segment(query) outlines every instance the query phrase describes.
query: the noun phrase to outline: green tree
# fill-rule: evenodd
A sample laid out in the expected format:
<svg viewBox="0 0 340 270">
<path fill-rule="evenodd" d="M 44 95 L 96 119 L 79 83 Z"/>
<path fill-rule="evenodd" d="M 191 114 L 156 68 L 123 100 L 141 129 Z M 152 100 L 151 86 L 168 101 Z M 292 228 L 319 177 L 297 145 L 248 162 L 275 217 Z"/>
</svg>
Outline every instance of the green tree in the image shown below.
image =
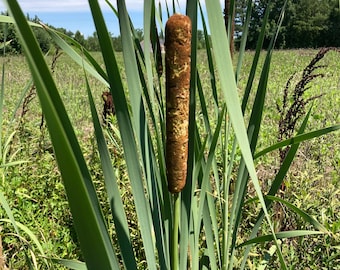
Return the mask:
<svg viewBox="0 0 340 270">
<path fill-rule="evenodd" d="M 331 46 L 340 47 L 340 11 L 339 6 L 335 5 L 329 16 L 329 20 L 328 18 L 329 23 L 329 27 L 324 39 L 326 43 L 327 46 Z"/>
<path fill-rule="evenodd" d="M 56 28 L 52 26 L 49 25 L 49 27 L 58 31 L 70 37 L 73 37 L 74 35 L 74 33 L 73 32 L 68 30 L 64 28 Z"/>
<path fill-rule="evenodd" d="M 313 1 L 307 0 L 288 0 L 285 12 L 285 16 L 279 36 L 275 47 L 286 48 L 300 48 L 328 46 L 338 46 L 337 40 L 339 35 L 339 18 L 337 8 L 339 4 L 338 0 L 328 0 L 324 1 L 318 0 Z M 247 44 L 247 48 L 251 49 L 255 48 L 266 8 L 270 8 L 270 12 L 269 19 L 267 23 L 264 43 L 264 47 L 267 47 L 269 43 L 269 38 L 275 29 L 284 0 L 271 1 L 270 7 L 268 4 L 268 0 L 254 0 L 252 12 L 252 17 L 249 28 L 249 35 Z M 242 15 L 244 17 L 244 12 L 242 9 L 243 0 L 239 0 L 236 12 L 236 25 L 243 25 Z"/>
<path fill-rule="evenodd" d="M 236 38 L 239 38 L 242 34 L 242 29 L 245 22 L 247 4 L 247 0 L 240 0 L 235 2 L 235 32 L 234 34 Z"/>
<path fill-rule="evenodd" d="M 7 46 L 6 47 L 6 52 L 8 53 L 19 54 L 22 52 L 22 48 L 18 39 L 16 32 L 16 30 L 13 24 L 1 24 L 0 37 L 0 41 L 2 44 L 5 40 L 7 41 L 11 41 L 9 45 Z"/>
<path fill-rule="evenodd" d="M 80 31 L 76 31 L 75 36 L 74 34 L 74 39 L 83 46 L 87 45 L 86 44 L 86 41 L 84 36 Z"/>
<path fill-rule="evenodd" d="M 122 43 L 121 36 L 119 35 L 116 37 L 112 37 L 112 41 L 114 50 L 118 52 L 121 52 L 122 50 Z"/>
<path fill-rule="evenodd" d="M 48 33 L 43 29 L 35 27 L 32 28 L 32 29 L 37 39 L 41 49 L 44 53 L 48 52 L 49 48 L 50 49 L 52 42 L 50 37 Z M 39 24 L 41 21 L 37 15 L 36 15 L 32 18 L 31 18 L 28 13 L 26 16 L 27 20 Z"/>
<path fill-rule="evenodd" d="M 88 37 L 86 41 L 87 47 L 88 50 L 91 51 L 99 51 L 100 49 L 100 47 L 97 34 L 98 33 L 94 32 L 93 35 Z"/>
<path fill-rule="evenodd" d="M 0 43 L 4 42 L 4 40 L 9 41 L 11 41 L 9 45 L 5 47 L 7 53 L 16 54 L 21 54 L 22 52 L 22 47 L 18 39 L 15 27 L 13 24 L 6 24 L 2 23 L 0 26 Z M 40 47 L 45 54 L 50 48 L 52 43 L 52 42 L 50 37 L 47 32 L 43 29 L 35 27 L 32 29 L 39 43 Z M 40 19 L 36 16 L 34 18 L 30 18 L 29 15 L 26 15 L 27 20 L 31 21 L 35 23 L 39 23 Z M 8 15 L 8 13 L 2 11 L 1 15 L 9 16 Z"/>
<path fill-rule="evenodd" d="M 325 45 L 322 39 L 323 33 L 327 32 L 328 28 L 328 20 L 331 9 L 331 1 L 318 1 L 302 0 L 298 0 L 293 4 L 295 4 L 294 13 L 292 17 L 287 26 L 288 31 L 287 34 L 287 47 L 319 47 Z"/>
<path fill-rule="evenodd" d="M 144 33 L 143 29 L 138 28 L 134 30 L 136 31 L 135 32 L 137 37 L 139 41 L 142 41 L 144 38 Z"/>
<path fill-rule="evenodd" d="M 256 45 L 263 21 L 266 8 L 268 7 L 268 1 L 262 0 L 255 0 L 253 4 L 253 6 L 250 23 L 249 26 L 249 35 L 247 41 L 247 48 L 251 48 L 252 49 L 256 47 Z M 237 16 L 236 21 L 240 21 L 240 22 L 244 21 L 240 17 L 244 18 L 246 9 L 242 8 L 241 9 L 237 9 L 238 11 L 236 15 Z M 269 23 L 266 24 L 268 24 L 266 36 L 268 36 L 269 38 L 270 30 Z"/>
<path fill-rule="evenodd" d="M 202 30 L 198 30 L 197 33 L 197 42 L 198 40 L 197 44 L 198 48 L 199 49 L 205 48 L 205 43 L 204 32 Z"/>
</svg>

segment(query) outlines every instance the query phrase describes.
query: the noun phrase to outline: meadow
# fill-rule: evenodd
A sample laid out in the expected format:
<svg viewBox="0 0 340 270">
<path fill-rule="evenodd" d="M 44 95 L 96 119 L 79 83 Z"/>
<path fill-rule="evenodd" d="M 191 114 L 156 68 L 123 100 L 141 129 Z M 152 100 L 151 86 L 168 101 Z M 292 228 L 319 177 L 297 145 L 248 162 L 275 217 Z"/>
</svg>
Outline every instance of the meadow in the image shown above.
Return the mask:
<svg viewBox="0 0 340 270">
<path fill-rule="evenodd" d="M 0 209 L 2 253 L 10 269 L 28 269 L 22 250 L 30 246 L 32 259 L 40 269 L 53 269 L 51 262 L 45 262 L 45 258 L 58 258 L 83 260 L 60 173 L 56 162 L 48 132 L 35 91 L 30 82 L 31 78 L 25 58 L 21 56 L 7 56 L 1 58 L 4 68 L 4 93 L 1 162 L 23 161 L 10 167 L 0 167 L 1 177 L 0 186 L 12 210 L 17 221 L 25 225 L 34 236 L 24 233 L 23 246 L 9 223 L 5 221 L 7 217 L 4 211 Z M 340 146 L 339 133 L 336 132 L 302 143 L 285 180 L 286 186 L 285 199 L 314 217 L 333 234 L 331 235 L 309 236 L 285 240 L 282 249 L 290 269 L 340 269 L 340 255 L 339 251 L 340 237 Z M 99 165 L 99 156 L 95 144 L 94 132 L 86 90 L 83 70 L 63 53 L 56 61 L 53 71 L 53 76 L 70 117 L 101 200 L 106 201 L 100 194 L 103 189 L 103 173 Z M 302 71 L 318 51 L 314 50 L 302 50 L 274 51 L 268 82 L 268 91 L 259 139 L 258 148 L 262 149 L 277 142 L 278 134 L 279 114 L 276 104 L 282 104 L 285 86 L 289 77 L 295 74 L 292 84 L 299 82 Z M 317 71 L 325 76 L 313 80 L 305 94 L 306 98 L 321 94 L 313 103 L 313 108 L 306 132 L 340 123 L 340 71 L 339 52 L 331 51 L 321 60 L 320 65 L 326 65 Z M 116 119 L 112 118 L 113 128 L 106 128 L 106 135 L 112 160 L 113 167 L 121 189 L 121 195 L 127 208 L 128 221 L 134 241 L 134 246 L 138 249 L 140 233 L 135 220 L 135 214 L 123 151 L 116 125 Z M 279 165 L 279 154 L 277 150 L 256 160 L 256 168 L 263 191 L 267 190 Z M 197 65 L 207 100 L 212 101 L 210 89 L 210 76 L 204 51 L 198 51 Z M 101 98 L 102 92 L 108 89 L 100 82 L 90 76 L 88 77 L 99 115 L 101 113 L 103 102 Z M 238 87 L 241 97 L 244 90 L 254 52 L 246 52 Z M 287 211 L 284 220 L 284 225 L 291 229 L 308 228 L 297 215 Z M 260 253 L 267 249 L 270 254 L 270 247 L 263 244 L 260 249 L 254 248 L 250 254 L 249 269 L 253 269 L 260 259 Z M 250 223 L 254 222 L 256 204 L 250 203 L 245 205 L 246 210 L 244 214 Z M 201 112 L 198 109 L 196 119 L 200 126 L 204 126 Z M 108 214 L 111 210 L 103 203 L 108 224 L 113 223 Z M 124 75 L 122 54 L 117 53 L 117 58 Z M 213 104 L 207 104 L 208 112 L 214 114 Z M 100 53 L 92 53 L 95 58 L 102 64 Z M 248 200 L 255 194 L 250 184 Z M 47 56 L 47 62 L 51 65 L 53 61 L 52 56 Z M 115 232 L 109 227 L 109 232 L 114 238 Z M 258 81 L 260 75 L 258 71 L 254 84 Z M 259 62 L 264 61 L 264 51 Z M 250 230 L 246 225 L 242 225 L 244 230 Z M 143 262 L 138 266 L 143 270 Z M 54 265 L 57 270 L 63 267 Z M 275 269 L 275 264 L 268 268 Z"/>
</svg>

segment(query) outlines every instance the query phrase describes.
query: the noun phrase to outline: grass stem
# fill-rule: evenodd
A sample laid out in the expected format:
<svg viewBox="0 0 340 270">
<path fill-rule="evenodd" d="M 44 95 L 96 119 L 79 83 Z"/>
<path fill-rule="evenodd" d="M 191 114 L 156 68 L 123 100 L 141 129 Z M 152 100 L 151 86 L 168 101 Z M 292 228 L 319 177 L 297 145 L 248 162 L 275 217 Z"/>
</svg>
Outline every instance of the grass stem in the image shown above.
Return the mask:
<svg viewBox="0 0 340 270">
<path fill-rule="evenodd" d="M 180 193 L 176 193 L 172 196 L 174 196 L 174 202 L 173 221 L 173 225 L 171 241 L 171 270 L 175 270 L 179 269 L 179 249 L 178 245 L 179 233 L 179 225 L 181 200 L 180 199 Z"/>
</svg>

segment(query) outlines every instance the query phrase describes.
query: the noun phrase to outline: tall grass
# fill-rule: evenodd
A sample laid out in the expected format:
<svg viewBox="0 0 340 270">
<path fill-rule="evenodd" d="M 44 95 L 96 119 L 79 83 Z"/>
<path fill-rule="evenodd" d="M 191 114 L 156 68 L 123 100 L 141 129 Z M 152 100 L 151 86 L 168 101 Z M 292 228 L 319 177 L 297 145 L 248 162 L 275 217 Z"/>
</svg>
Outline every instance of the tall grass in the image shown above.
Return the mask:
<svg viewBox="0 0 340 270">
<path fill-rule="evenodd" d="M 263 66 L 259 66 L 259 58 L 269 13 L 269 4 L 241 104 L 237 87 L 244 54 L 244 46 L 247 36 L 243 35 L 236 73 L 233 67 L 219 1 L 208 0 L 205 4 L 207 19 L 198 1 L 187 1 L 186 12 L 192 23 L 188 168 L 186 185 L 178 197 L 170 194 L 167 187 L 165 154 L 165 85 L 163 76 L 157 70 L 157 50 L 150 50 L 157 41 L 155 35 L 150 35 L 156 22 L 165 25 L 153 0 L 144 1 L 144 52 L 140 46 L 124 2 L 117 0 L 117 10 L 107 1 L 118 17 L 122 37 L 125 81 L 119 68 L 108 30 L 98 1 L 89 0 L 90 7 L 101 47 L 105 69 L 88 52 L 73 40 L 45 26 L 33 25 L 37 27 L 44 27 L 58 46 L 83 68 L 88 97 L 106 191 L 97 191 L 77 137 L 54 80 L 29 25 L 16 0 L 6 1 L 11 17 L 1 17 L 3 22 L 15 22 L 37 91 L 67 195 L 81 249 L 88 269 L 135 269 L 145 260 L 144 268 L 151 269 L 198 269 L 202 268 L 221 269 L 245 268 L 251 247 L 255 244 L 272 242 L 277 257 L 271 252 L 272 261 L 277 258 L 282 269 L 287 269 L 279 239 L 324 233 L 329 233 L 319 222 L 297 207 L 275 196 L 293 160 L 301 142 L 305 141 L 340 128 L 339 124 L 314 132 L 304 133 L 311 111 L 305 117 L 296 137 L 268 147 L 260 152 L 257 145 L 259 137 L 273 50 L 279 26 L 272 38 Z M 120 136 L 141 238 L 141 245 L 136 249 L 130 232 L 128 206 L 124 204 L 112 165 L 105 135 L 99 119 L 88 80 L 88 76 L 93 76 L 109 88 L 113 97 Z M 253 159 L 286 145 L 292 145 L 267 194 L 263 194 Z M 283 232 L 275 232 L 269 209 L 274 201 L 278 201 L 300 216 L 304 221 L 312 224 L 316 230 L 303 230 Z M 198 10 L 203 22 L 206 39 L 206 51 L 212 83 L 207 89 L 203 89 L 197 64 L 197 32 Z M 257 193 L 252 199 L 260 211 L 249 231 L 244 231 L 244 218 L 250 182 Z M 114 224 L 108 223 L 99 200 L 104 192 Z M 83 269 L 85 264 L 60 260 L 57 262 L 76 269 Z M 172 231 L 179 221 L 179 240 L 174 245 Z M 169 15 L 176 12 L 176 2 L 165 5 Z M 179 198 L 180 217 L 172 215 L 175 210 L 173 202 Z M 109 231 L 113 225 L 116 232 L 118 242 L 113 244 Z M 260 80 L 255 91 L 254 75 L 257 69 L 261 70 Z M 208 96 L 214 96 L 213 111 L 208 108 Z M 269 228 L 266 235 L 258 235 L 261 226 Z M 201 126 L 196 120 L 197 115 L 202 115 L 204 122 Z M 252 0 L 248 0 L 248 23 Z M 249 103 L 249 94 L 256 96 L 253 103 Z M 250 111 L 249 121 L 244 115 L 246 110 Z M 211 33 L 211 44 L 207 30 L 208 25 Z M 280 24 L 285 14 L 283 5 Z M 246 23 L 243 32 L 248 33 Z"/>
</svg>

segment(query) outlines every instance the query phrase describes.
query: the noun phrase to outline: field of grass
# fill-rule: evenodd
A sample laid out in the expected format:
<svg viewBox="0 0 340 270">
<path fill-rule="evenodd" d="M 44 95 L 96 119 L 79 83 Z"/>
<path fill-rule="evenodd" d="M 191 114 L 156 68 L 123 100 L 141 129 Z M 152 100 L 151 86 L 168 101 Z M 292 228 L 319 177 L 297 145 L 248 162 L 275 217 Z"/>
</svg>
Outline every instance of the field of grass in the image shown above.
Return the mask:
<svg viewBox="0 0 340 270">
<path fill-rule="evenodd" d="M 27 103 L 20 102 L 26 87 L 30 91 L 30 74 L 23 56 L 8 56 L 1 59 L 5 66 L 3 124 L 1 145 L 4 155 L 0 157 L 0 162 L 12 161 L 24 161 L 24 163 L 10 167 L 0 168 L 1 175 L 0 186 L 14 212 L 16 220 L 28 227 L 34 233 L 47 257 L 83 260 L 77 241 L 62 181 L 56 164 L 47 129 L 43 122 L 37 96 L 25 94 L 24 99 Z M 286 180 L 285 199 L 317 218 L 333 235 L 284 240 L 282 249 L 288 264 L 294 269 L 340 269 L 340 255 L 339 251 L 340 239 L 340 148 L 339 131 L 302 144 Z M 53 75 L 75 128 L 87 162 L 99 191 L 103 186 L 103 176 L 98 164 L 99 158 L 94 143 L 93 129 L 83 70 L 69 59 L 65 54 L 57 59 Z M 316 54 L 317 50 L 274 51 L 268 85 L 268 96 L 258 144 L 259 150 L 277 142 L 279 117 L 277 104 L 282 104 L 283 92 L 287 81 L 291 75 L 295 74 L 292 85 L 298 83 L 302 71 Z M 330 51 L 319 64 L 326 66 L 317 71 L 326 75 L 312 81 L 306 93 L 306 98 L 322 94 L 324 95 L 315 100 L 307 131 L 329 126 L 340 122 L 340 71 L 339 52 Z M 131 200 L 129 196 L 130 188 L 127 181 L 127 174 L 118 134 L 114 133 L 109 143 L 116 175 L 119 180 L 125 204 L 131 205 L 128 215 L 132 233 L 137 240 L 134 245 L 138 245 L 139 231 L 134 219 L 135 215 Z M 3 253 L 9 266 L 14 269 L 25 269 L 25 262 L 22 245 L 15 234 L 12 226 L 2 219 L 0 224 Z M 258 176 L 265 192 L 279 165 L 279 152 L 275 151 L 257 161 Z M 209 97 L 210 78 L 204 53 L 198 55 L 198 65 L 203 87 Z M 246 52 L 244 66 L 239 79 L 240 97 L 245 86 L 254 52 Z M 102 107 L 101 93 L 107 90 L 101 83 L 90 77 L 89 82 L 100 114 Z M 305 225 L 297 216 L 287 211 L 283 224 L 290 229 L 303 229 Z M 37 248 L 29 236 L 25 235 L 25 244 L 33 248 L 40 270 L 49 267 L 43 261 Z M 260 250 L 253 249 L 248 268 L 252 269 L 252 261 L 257 262 L 260 252 L 271 246 L 263 246 Z M 250 222 L 256 217 L 250 202 L 247 213 Z M 0 208 L 0 219 L 8 218 Z M 198 111 L 196 120 L 200 121 L 200 112 Z M 100 60 L 100 55 L 96 53 L 95 57 Z M 48 62 L 53 62 L 50 56 Z M 117 58 L 122 61 L 120 54 Z"/>
</svg>

